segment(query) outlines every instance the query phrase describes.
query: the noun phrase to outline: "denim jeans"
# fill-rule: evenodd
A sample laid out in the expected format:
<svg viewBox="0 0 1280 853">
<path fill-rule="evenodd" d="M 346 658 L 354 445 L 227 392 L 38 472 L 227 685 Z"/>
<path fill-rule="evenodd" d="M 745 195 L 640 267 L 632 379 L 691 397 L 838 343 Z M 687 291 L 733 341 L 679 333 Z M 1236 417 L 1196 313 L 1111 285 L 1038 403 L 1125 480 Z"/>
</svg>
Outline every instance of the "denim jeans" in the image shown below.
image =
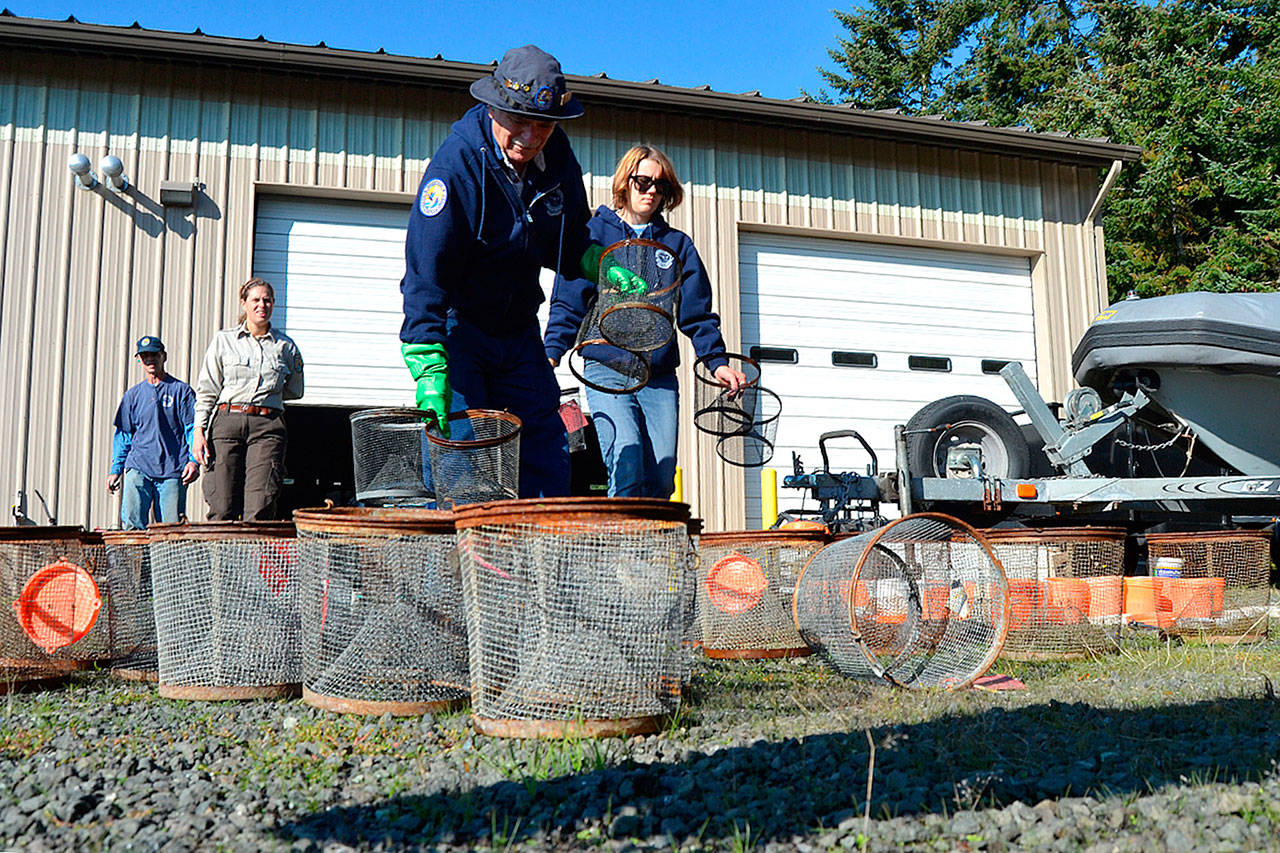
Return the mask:
<svg viewBox="0 0 1280 853">
<path fill-rule="evenodd" d="M 609 473 L 608 496 L 613 497 L 645 497 L 667 499 L 673 493 L 678 433 L 678 391 L 676 374 L 653 376 L 646 386 L 633 394 L 610 394 L 587 388 L 586 394 L 604 461 Z M 599 362 L 587 361 L 584 368 L 585 378 L 595 384 L 610 387 L 618 384 L 619 378 L 614 371 Z"/>
<path fill-rule="evenodd" d="M 179 478 L 157 478 L 146 475 L 135 469 L 126 469 L 123 477 L 121 520 L 123 529 L 145 529 L 154 514 L 154 520 L 164 523 L 176 523 L 186 511 L 186 487 Z"/>
</svg>

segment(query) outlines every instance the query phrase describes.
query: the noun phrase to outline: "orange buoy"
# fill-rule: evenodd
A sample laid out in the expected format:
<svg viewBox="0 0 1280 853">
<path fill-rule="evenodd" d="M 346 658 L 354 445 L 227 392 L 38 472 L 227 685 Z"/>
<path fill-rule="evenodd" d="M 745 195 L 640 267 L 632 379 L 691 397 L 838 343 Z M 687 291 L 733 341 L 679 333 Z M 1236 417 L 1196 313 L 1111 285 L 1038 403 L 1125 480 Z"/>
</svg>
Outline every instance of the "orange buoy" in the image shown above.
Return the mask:
<svg viewBox="0 0 1280 853">
<path fill-rule="evenodd" d="M 101 599 L 98 587 L 92 576 L 84 568 L 63 560 L 59 560 L 43 567 L 30 577 L 13 605 L 22 630 L 35 644 L 50 653 L 76 642 L 84 637 L 95 623 L 101 609 Z"/>
</svg>

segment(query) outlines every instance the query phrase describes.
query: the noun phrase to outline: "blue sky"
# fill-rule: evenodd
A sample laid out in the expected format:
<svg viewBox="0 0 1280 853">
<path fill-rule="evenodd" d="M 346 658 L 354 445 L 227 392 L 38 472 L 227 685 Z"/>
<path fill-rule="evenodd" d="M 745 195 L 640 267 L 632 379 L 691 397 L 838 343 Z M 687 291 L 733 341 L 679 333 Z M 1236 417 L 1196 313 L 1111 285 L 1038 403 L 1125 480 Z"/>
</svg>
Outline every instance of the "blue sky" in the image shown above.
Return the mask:
<svg viewBox="0 0 1280 853">
<path fill-rule="evenodd" d="M 388 1 L 365 4 L 343 0 L 312 0 L 308 2 L 217 0 L 97 0 L 73 2 L 54 0 L 9 0 L 8 7 L 15 15 L 62 20 L 71 15 L 87 23 L 128 25 L 136 21 L 148 29 L 189 32 L 199 27 L 205 34 L 310 44 L 323 41 L 331 47 L 374 51 L 381 47 L 392 53 L 482 63 L 497 59 L 506 48 L 532 42 L 558 56 L 567 74 L 592 74 L 603 71 L 612 79 L 643 80 L 657 78 L 664 84 L 689 87 L 707 84 L 719 92 L 759 91 L 767 97 L 792 98 L 803 88 L 815 93 L 823 86 L 816 67 L 831 65 L 826 52 L 843 32 L 830 10 L 851 8 L 853 2 L 828 0 L 699 0 L 635 2 L 564 0 L 557 2 L 502 3 L 459 0 Z"/>
</svg>

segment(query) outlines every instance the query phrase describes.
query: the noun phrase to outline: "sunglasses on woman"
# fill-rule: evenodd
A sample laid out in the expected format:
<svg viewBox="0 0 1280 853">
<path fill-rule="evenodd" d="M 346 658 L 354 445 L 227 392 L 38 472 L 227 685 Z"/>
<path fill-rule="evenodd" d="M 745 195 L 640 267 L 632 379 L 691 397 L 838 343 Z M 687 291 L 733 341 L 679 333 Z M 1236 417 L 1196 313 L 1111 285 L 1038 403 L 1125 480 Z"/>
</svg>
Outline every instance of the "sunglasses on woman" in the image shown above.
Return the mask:
<svg viewBox="0 0 1280 853">
<path fill-rule="evenodd" d="M 670 192 L 672 188 L 671 182 L 664 178 L 654 179 L 648 176 L 640 174 L 635 174 L 628 177 L 630 181 L 641 194 L 647 192 L 653 187 L 659 195 L 667 196 Z"/>
</svg>

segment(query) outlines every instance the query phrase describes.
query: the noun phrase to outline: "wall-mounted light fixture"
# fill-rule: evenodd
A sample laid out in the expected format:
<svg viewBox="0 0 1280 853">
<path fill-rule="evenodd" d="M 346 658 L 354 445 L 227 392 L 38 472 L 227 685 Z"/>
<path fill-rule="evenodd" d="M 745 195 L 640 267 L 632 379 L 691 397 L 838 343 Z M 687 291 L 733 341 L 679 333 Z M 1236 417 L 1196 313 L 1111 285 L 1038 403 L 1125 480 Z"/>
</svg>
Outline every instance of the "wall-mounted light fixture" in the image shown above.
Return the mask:
<svg viewBox="0 0 1280 853">
<path fill-rule="evenodd" d="M 75 153 L 68 159 L 68 167 L 73 174 L 78 188 L 86 190 L 94 188 L 97 184 L 97 177 L 92 173 L 91 163 L 88 157 L 81 153 Z"/>
<path fill-rule="evenodd" d="M 159 201 L 163 207 L 194 207 L 200 184 L 187 181 L 162 181 L 160 185 Z"/>
<path fill-rule="evenodd" d="M 123 174 L 124 166 L 120 158 L 114 155 L 106 155 L 99 161 L 99 167 L 108 188 L 118 193 L 122 192 L 129 187 L 128 178 Z"/>
</svg>

